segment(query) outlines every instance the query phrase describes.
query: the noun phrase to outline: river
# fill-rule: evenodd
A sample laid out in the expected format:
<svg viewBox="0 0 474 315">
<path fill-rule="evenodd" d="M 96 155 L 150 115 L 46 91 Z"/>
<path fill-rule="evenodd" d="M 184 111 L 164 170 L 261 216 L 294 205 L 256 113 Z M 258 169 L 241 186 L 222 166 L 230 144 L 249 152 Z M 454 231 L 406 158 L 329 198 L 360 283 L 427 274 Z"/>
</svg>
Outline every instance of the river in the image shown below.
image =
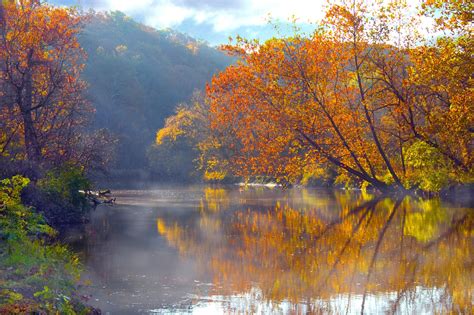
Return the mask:
<svg viewBox="0 0 474 315">
<path fill-rule="evenodd" d="M 438 200 L 418 200 L 412 197 L 396 200 L 376 197 L 362 192 L 338 190 L 259 188 L 189 186 L 185 187 L 165 187 L 147 190 L 124 190 L 113 192 L 118 202 L 113 206 L 99 206 L 92 214 L 83 237 L 71 244 L 79 254 L 85 269 L 81 291 L 90 298 L 88 303 L 101 309 L 104 314 L 170 314 L 183 313 L 206 314 L 268 314 L 369 314 L 392 313 L 408 314 L 455 313 L 473 313 L 474 210 L 445 204 Z"/>
</svg>

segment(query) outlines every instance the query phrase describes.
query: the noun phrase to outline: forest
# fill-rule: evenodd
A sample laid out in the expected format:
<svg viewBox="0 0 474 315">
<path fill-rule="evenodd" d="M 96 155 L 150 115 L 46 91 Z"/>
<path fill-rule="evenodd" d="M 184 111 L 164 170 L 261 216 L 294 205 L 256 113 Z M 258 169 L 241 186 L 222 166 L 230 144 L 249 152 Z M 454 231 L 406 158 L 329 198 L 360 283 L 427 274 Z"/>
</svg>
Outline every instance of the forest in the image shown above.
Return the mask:
<svg viewBox="0 0 474 315">
<path fill-rule="evenodd" d="M 145 180 L 152 183 L 195 183 L 217 185 L 241 183 L 273 183 L 284 188 L 305 186 L 312 187 L 358 189 L 380 195 L 432 198 L 447 197 L 456 190 L 467 191 L 465 199 L 472 203 L 474 118 L 473 5 L 470 1 L 426 0 L 415 14 L 405 2 L 393 1 L 371 4 L 361 1 L 330 1 L 323 19 L 314 24 L 313 32 L 302 32 L 295 23 L 294 34 L 280 34 L 275 24 L 275 37 L 264 41 L 238 37 L 217 48 L 172 29 L 158 30 L 137 22 L 122 12 L 85 12 L 74 7 L 57 6 L 36 0 L 0 1 L 0 313 L 100 314 L 76 289 L 87 284 L 80 277 L 82 267 L 78 256 L 58 240 L 61 232 L 87 223 L 90 212 L 100 203 L 113 203 L 106 190 L 118 182 Z M 284 217 L 297 221 L 300 215 L 297 210 L 279 208 L 269 215 L 276 221 Z M 245 242 L 253 242 L 264 248 L 275 246 L 258 238 L 247 238 Z M 232 222 L 239 233 L 248 229 L 241 221 Z M 213 253 L 218 264 L 224 258 L 219 249 Z M 163 222 L 159 233 L 169 237 Z M 199 248 L 199 244 L 183 243 L 179 245 Z M 256 253 L 242 251 L 248 260 Z M 430 19 L 425 30 L 417 26 Z M 215 268 L 232 268 L 224 262 Z M 316 233 L 320 226 L 319 220 L 313 224 Z"/>
<path fill-rule="evenodd" d="M 235 44 L 224 45 L 222 49 L 237 58 L 237 62 L 213 77 L 206 87 L 206 95 L 192 101 L 191 105 L 177 108 L 175 115 L 168 119 L 164 128 L 157 133 L 156 146 L 166 152 L 169 146 L 180 147 L 183 141 L 194 143 L 198 165 L 206 179 L 221 179 L 228 175 L 246 178 L 267 177 L 286 185 L 308 183 L 369 187 L 382 191 L 409 190 L 438 194 L 443 188 L 472 181 L 473 92 L 472 87 L 472 6 L 459 2 L 427 1 L 418 17 L 436 16 L 436 22 L 431 32 L 437 35 L 434 39 L 414 31 L 419 20 L 405 13 L 409 11 L 406 5 L 394 3 L 372 9 L 362 3 L 345 6 L 336 4 L 328 10 L 325 18 L 313 33 L 274 38 L 263 42 L 238 38 Z"/>
</svg>

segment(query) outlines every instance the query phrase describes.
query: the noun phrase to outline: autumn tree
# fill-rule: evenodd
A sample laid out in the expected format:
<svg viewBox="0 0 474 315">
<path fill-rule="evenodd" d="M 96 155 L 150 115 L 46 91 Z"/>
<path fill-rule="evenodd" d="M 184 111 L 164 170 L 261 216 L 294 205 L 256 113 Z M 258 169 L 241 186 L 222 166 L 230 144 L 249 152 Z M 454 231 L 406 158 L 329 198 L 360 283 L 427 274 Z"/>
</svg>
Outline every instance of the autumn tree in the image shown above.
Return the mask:
<svg viewBox="0 0 474 315">
<path fill-rule="evenodd" d="M 86 160 L 98 158 L 94 147 L 102 145 L 107 136 L 103 133 L 96 135 L 86 135 L 79 132 L 93 111 L 83 96 L 86 85 L 80 78 L 85 56 L 78 42 L 78 35 L 81 30 L 83 18 L 73 9 L 55 7 L 32 0 L 3 1 L 1 9 L 0 54 L 0 118 L 0 151 L 2 156 L 14 159 L 36 162 L 50 162 L 55 163 L 73 160 Z"/>
<path fill-rule="evenodd" d="M 157 131 L 155 143 L 149 148 L 148 153 L 149 164 L 152 170 L 159 175 L 170 178 L 178 176 L 185 180 L 189 180 L 191 177 L 213 181 L 214 180 L 223 180 L 227 175 L 227 163 L 226 152 L 220 141 L 221 137 L 209 128 L 209 105 L 203 92 L 196 90 L 193 95 L 189 103 L 183 103 L 177 106 L 175 110 L 175 114 L 166 119 L 165 126 Z"/>
<path fill-rule="evenodd" d="M 432 154 L 440 155 L 442 159 L 431 158 L 430 161 L 438 161 L 436 167 L 429 167 L 432 171 L 428 174 L 423 174 L 423 168 L 419 167 L 414 169 L 409 175 L 425 178 L 427 176 L 437 176 L 442 179 L 440 172 L 449 172 L 456 176 L 462 181 L 472 181 L 472 165 L 473 161 L 472 148 L 472 138 L 474 130 L 473 108 L 474 100 L 473 79 L 474 67 L 472 13 L 474 9 L 473 3 L 469 1 L 425 1 L 423 5 L 423 14 L 436 20 L 432 31 L 439 35 L 429 43 L 415 47 L 408 52 L 412 63 L 408 69 L 406 84 L 412 87 L 413 91 L 412 95 L 405 97 L 399 93 L 395 93 L 399 99 L 410 107 L 404 118 L 412 136 L 416 141 L 407 149 L 408 153 L 419 150 L 422 145 L 426 148 L 420 158 L 426 160 Z"/>
<path fill-rule="evenodd" d="M 240 61 L 215 77 L 207 90 L 211 105 L 211 127 L 238 140 L 238 147 L 231 163 L 240 175 L 269 174 L 283 180 L 293 182 L 299 180 L 308 166 L 326 163 L 334 164 L 340 171 L 340 177 L 359 179 L 381 190 L 395 189 L 402 190 L 415 186 L 428 190 L 440 190 L 440 182 L 462 177 L 467 180 L 472 177 L 472 161 L 469 144 L 471 140 L 472 72 L 467 64 L 472 65 L 472 57 L 462 36 L 448 39 L 450 51 L 439 46 L 442 38 L 433 46 L 416 32 L 417 17 L 407 15 L 407 7 L 400 1 L 372 7 L 361 1 L 341 2 L 330 5 L 325 18 L 311 36 L 295 35 L 291 37 L 275 38 L 263 43 L 239 39 L 237 44 L 223 46 L 225 50 L 239 57 Z M 432 177 L 436 183 L 420 184 L 415 178 L 429 166 L 414 162 L 427 152 L 420 151 L 420 142 L 432 149 L 442 159 L 429 171 L 444 175 Z M 443 67 L 453 68 L 448 75 L 441 75 Z M 439 66 L 440 56 L 447 59 Z M 442 165 L 446 171 L 438 171 Z"/>
</svg>

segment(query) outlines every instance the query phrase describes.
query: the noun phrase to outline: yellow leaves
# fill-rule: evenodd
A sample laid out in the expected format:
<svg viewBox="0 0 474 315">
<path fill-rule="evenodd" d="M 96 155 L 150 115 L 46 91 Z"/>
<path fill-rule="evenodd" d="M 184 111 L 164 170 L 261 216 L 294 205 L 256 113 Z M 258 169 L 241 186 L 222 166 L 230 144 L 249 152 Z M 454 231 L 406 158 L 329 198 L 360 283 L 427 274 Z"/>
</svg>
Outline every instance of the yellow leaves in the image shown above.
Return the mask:
<svg viewBox="0 0 474 315">
<path fill-rule="evenodd" d="M 11 41 L 13 39 L 14 33 L 12 32 L 10 32 L 6 34 L 5 37 L 6 41 Z"/>
<path fill-rule="evenodd" d="M 158 145 L 162 145 L 166 140 L 171 141 L 171 142 L 176 140 L 176 138 L 184 133 L 181 129 L 169 127 L 167 129 L 166 127 L 161 129 L 156 133 L 156 138 L 155 143 Z"/>
<path fill-rule="evenodd" d="M 182 108 L 178 108 L 175 115 L 170 117 L 166 120 L 165 127 L 157 131 L 156 136 L 156 144 L 161 145 L 166 142 L 171 142 L 175 141 L 179 136 L 186 135 L 192 137 L 192 134 L 194 131 L 192 127 L 193 123 L 193 117 L 194 115 L 191 110 Z"/>
<path fill-rule="evenodd" d="M 423 14 L 432 17 L 434 17 L 438 25 L 442 30 L 457 31 L 472 31 L 472 26 L 474 7 L 473 1 L 465 0 L 427 0 L 422 3 Z"/>
<path fill-rule="evenodd" d="M 204 174 L 204 180 L 209 181 L 220 181 L 224 179 L 226 177 L 227 173 L 228 172 L 222 171 L 212 171 L 206 170 Z"/>
</svg>

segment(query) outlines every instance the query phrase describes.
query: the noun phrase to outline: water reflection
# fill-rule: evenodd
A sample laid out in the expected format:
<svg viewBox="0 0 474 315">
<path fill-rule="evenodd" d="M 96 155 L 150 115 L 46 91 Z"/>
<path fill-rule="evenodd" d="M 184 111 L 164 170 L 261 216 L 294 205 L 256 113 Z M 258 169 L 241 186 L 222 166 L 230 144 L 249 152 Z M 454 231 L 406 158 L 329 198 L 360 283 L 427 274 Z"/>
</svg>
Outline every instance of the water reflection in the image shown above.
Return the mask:
<svg viewBox="0 0 474 315">
<path fill-rule="evenodd" d="M 146 303 L 136 300 L 136 310 L 152 313 L 174 312 L 261 313 L 271 312 L 300 314 L 319 313 L 468 313 L 473 312 L 473 239 L 474 213 L 472 209 L 448 207 L 438 200 L 422 201 L 408 197 L 396 200 L 346 192 L 321 192 L 305 190 L 273 191 L 252 189 L 246 191 L 204 188 L 198 201 L 176 203 L 171 199 L 151 210 L 138 207 L 124 206 L 120 214 L 127 216 L 120 229 L 111 233 L 110 225 L 117 224 L 118 217 L 95 220 L 93 224 L 101 224 L 105 234 L 116 238 L 119 231 L 133 238 L 127 238 L 129 254 L 142 259 L 144 278 L 132 285 L 134 291 L 138 286 L 144 286 L 149 297 Z M 127 264 L 120 270 L 104 263 L 90 263 L 97 254 L 97 247 L 86 254 L 91 269 L 104 271 L 108 275 L 95 280 L 106 282 L 109 289 L 127 292 L 116 279 L 129 275 L 134 267 Z M 96 235 L 86 242 L 97 241 L 104 248 L 112 249 L 112 255 L 123 250 L 122 245 L 114 247 Z M 156 290 L 164 279 L 164 275 L 168 276 L 168 284 L 172 290 Z M 156 253 L 157 249 L 168 254 L 152 258 L 150 253 Z M 139 220 L 143 225 L 140 229 L 130 232 Z M 164 293 L 170 294 L 172 298 L 162 300 Z M 155 266 L 149 263 L 154 258 Z"/>
</svg>

